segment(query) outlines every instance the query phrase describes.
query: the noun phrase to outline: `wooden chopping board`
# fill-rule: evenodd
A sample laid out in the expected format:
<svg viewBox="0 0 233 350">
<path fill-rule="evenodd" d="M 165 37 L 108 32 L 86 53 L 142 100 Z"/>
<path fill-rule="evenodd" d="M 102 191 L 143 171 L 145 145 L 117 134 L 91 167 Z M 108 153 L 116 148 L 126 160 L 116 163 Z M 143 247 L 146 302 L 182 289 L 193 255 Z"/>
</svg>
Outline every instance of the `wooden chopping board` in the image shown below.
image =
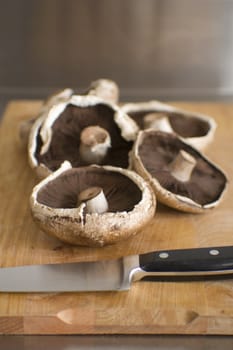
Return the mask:
<svg viewBox="0 0 233 350">
<path fill-rule="evenodd" d="M 173 103 L 173 105 L 212 116 L 218 124 L 215 140 L 205 153 L 226 172 L 229 180 L 228 190 L 223 201 L 219 207 L 207 213 L 199 215 L 181 213 L 160 205 L 151 224 L 135 236 L 116 245 L 102 248 L 87 248 L 70 246 L 48 236 L 38 229 L 31 218 L 28 201 L 32 188 L 38 182 L 27 162 L 27 152 L 20 142 L 18 136 L 19 123 L 36 115 L 41 105 L 41 101 L 13 101 L 8 104 L 0 130 L 0 191 L 1 195 L 0 212 L 0 267 L 34 264 L 100 260 L 156 250 L 212 246 L 233 245 L 233 188 L 232 184 L 233 172 L 232 140 L 233 136 L 233 104 L 197 103 Z M 218 281 L 182 282 L 136 282 L 128 292 L 50 293 L 42 294 L 36 293 L 18 294 L 0 293 L 0 333 L 5 334 L 176 334 L 233 334 L 233 279 L 223 279 Z"/>
</svg>

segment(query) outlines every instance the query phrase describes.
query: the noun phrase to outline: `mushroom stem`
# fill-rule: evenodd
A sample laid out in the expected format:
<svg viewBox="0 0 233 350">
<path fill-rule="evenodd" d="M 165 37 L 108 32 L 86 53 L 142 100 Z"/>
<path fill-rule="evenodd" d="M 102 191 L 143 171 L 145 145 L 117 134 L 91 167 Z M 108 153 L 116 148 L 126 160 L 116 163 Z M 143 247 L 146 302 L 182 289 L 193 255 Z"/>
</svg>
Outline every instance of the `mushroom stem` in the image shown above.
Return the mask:
<svg viewBox="0 0 233 350">
<path fill-rule="evenodd" d="M 189 181 L 190 178 L 193 170 L 196 164 L 196 159 L 184 150 L 180 150 L 176 158 L 170 163 L 169 168 L 170 169 L 171 173 L 176 179 L 180 181 L 185 182 Z"/>
<path fill-rule="evenodd" d="M 81 133 L 80 140 L 80 145 L 79 149 L 82 160 L 87 164 L 102 164 L 107 154 L 108 150 L 111 146 L 111 139 L 109 133 L 104 129 L 98 126 L 89 126 L 91 127 L 84 128 Z"/>
<path fill-rule="evenodd" d="M 167 116 L 160 113 L 148 113 L 143 119 L 144 125 L 144 129 L 152 128 L 153 129 L 162 131 L 167 132 L 173 132 L 170 122 Z"/>
<path fill-rule="evenodd" d="M 86 209 L 88 213 L 96 213 L 100 214 L 105 213 L 108 209 L 108 203 L 103 191 L 103 189 L 99 187 L 90 187 L 80 193 L 78 196 L 77 206 L 78 206 L 82 203 L 86 203 Z"/>
<path fill-rule="evenodd" d="M 118 103 L 119 97 L 119 89 L 117 85 L 114 81 L 106 79 L 98 79 L 100 80 L 93 81 L 90 86 L 88 93 L 88 95 L 94 95 L 104 99 L 106 101 L 112 103 Z"/>
</svg>

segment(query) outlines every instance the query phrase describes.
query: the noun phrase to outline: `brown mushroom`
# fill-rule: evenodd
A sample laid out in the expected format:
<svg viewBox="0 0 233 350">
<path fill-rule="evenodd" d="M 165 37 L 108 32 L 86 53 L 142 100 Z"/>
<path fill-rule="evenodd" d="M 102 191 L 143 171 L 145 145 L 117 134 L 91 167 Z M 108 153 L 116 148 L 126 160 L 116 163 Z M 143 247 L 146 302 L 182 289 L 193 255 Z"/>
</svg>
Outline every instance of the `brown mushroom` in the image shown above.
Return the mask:
<svg viewBox="0 0 233 350">
<path fill-rule="evenodd" d="M 36 116 L 28 120 L 22 121 L 19 126 L 19 137 L 20 141 L 23 146 L 27 146 L 30 132 L 33 125 L 38 118 L 45 118 L 47 115 L 50 108 L 54 105 L 61 102 L 65 102 L 67 100 L 73 95 L 74 91 L 70 88 L 66 88 L 49 96 L 43 103 L 41 108 Z"/>
<path fill-rule="evenodd" d="M 114 81 L 107 79 L 99 79 L 97 80 L 92 82 L 89 88 L 88 93 L 90 95 L 94 95 L 99 97 L 103 99 L 108 102 L 117 104 L 119 101 L 119 90 L 118 86 Z"/>
<path fill-rule="evenodd" d="M 157 101 L 148 101 L 150 102 L 129 103 L 125 104 L 121 107 L 124 113 L 128 114 L 138 125 L 140 129 L 152 128 L 166 132 L 172 132 L 183 139 L 186 142 L 200 150 L 204 150 L 207 146 L 213 140 L 216 128 L 216 123 L 212 117 L 193 112 L 191 113 Z"/>
<path fill-rule="evenodd" d="M 52 94 L 49 96 L 48 97 L 43 104 L 43 105 L 40 112 L 41 115 L 43 113 L 47 115 L 48 110 L 53 106 L 59 103 L 67 101 L 74 93 L 74 90 L 70 88 L 66 88 Z"/>
<path fill-rule="evenodd" d="M 70 88 L 67 88 L 60 91 L 56 92 L 51 95 L 44 101 L 42 106 L 37 116 L 25 121 L 21 122 L 19 128 L 19 138 L 22 144 L 25 146 L 28 144 L 28 139 L 31 128 L 33 124 L 37 118 L 42 116 L 47 117 L 48 112 L 50 108 L 54 105 L 58 104 L 58 103 L 67 101 L 71 96 L 75 94 L 74 90 Z M 108 102 L 117 104 L 119 100 L 119 90 L 118 86 L 114 81 L 107 79 L 98 79 L 98 80 L 91 82 L 89 89 L 83 95 L 92 95 L 97 96 L 103 99 Z"/>
<path fill-rule="evenodd" d="M 152 185 L 158 200 L 163 203 L 178 210 L 196 213 L 200 213 L 208 209 L 216 207 L 220 202 L 226 189 L 227 179 L 224 173 L 214 164 L 194 148 L 172 133 L 166 133 L 149 129 L 144 131 L 140 131 L 132 152 L 132 160 L 133 168 Z"/>
<path fill-rule="evenodd" d="M 34 124 L 30 132 L 29 145 L 29 162 L 32 167 L 41 178 L 58 169 L 62 163 L 66 160 L 70 161 L 73 167 L 81 166 L 89 164 L 104 164 L 128 168 L 128 154 L 136 137 L 138 130 L 137 124 L 126 115 L 115 105 L 105 101 L 96 96 L 89 96 L 73 95 L 69 100 L 55 105 L 50 109 L 46 118 L 39 118 Z"/>
<path fill-rule="evenodd" d="M 155 212 L 156 202 L 154 194 L 150 186 L 136 173 L 125 169 L 109 166 L 92 166 L 72 168 L 69 162 L 64 162 L 58 170 L 40 182 L 33 190 L 30 201 L 32 214 L 35 221 L 43 231 L 60 239 L 65 242 L 73 244 L 91 246 L 103 246 L 109 244 L 115 243 L 137 233 L 142 228 L 153 218 Z"/>
</svg>

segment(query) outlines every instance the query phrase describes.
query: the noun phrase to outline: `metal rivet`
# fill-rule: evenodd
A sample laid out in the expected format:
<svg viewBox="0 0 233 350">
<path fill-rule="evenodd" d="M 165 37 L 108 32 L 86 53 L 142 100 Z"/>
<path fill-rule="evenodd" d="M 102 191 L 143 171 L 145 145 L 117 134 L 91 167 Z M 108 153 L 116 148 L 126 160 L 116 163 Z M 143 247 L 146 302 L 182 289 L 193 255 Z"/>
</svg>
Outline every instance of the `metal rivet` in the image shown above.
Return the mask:
<svg viewBox="0 0 233 350">
<path fill-rule="evenodd" d="M 159 257 L 163 259 L 164 259 L 168 258 L 169 254 L 167 252 L 163 252 L 159 254 Z"/>
<path fill-rule="evenodd" d="M 220 252 L 218 250 L 214 249 L 210 250 L 209 253 L 210 255 L 214 255 L 215 256 L 220 254 Z"/>
</svg>

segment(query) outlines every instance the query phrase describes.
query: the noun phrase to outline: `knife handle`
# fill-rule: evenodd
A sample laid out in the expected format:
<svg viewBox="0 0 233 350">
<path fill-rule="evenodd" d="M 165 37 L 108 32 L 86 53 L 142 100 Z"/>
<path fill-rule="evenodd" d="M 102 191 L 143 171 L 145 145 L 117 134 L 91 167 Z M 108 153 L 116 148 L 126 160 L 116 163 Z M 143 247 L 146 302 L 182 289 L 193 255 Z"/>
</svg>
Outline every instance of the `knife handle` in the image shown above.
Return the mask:
<svg viewBox="0 0 233 350">
<path fill-rule="evenodd" d="M 233 246 L 227 246 L 223 247 L 219 247 L 197 248 L 191 249 L 167 250 L 147 253 L 139 256 L 140 269 L 148 273 L 148 275 L 187 275 L 185 276 L 193 275 L 197 275 L 233 273 Z"/>
</svg>

